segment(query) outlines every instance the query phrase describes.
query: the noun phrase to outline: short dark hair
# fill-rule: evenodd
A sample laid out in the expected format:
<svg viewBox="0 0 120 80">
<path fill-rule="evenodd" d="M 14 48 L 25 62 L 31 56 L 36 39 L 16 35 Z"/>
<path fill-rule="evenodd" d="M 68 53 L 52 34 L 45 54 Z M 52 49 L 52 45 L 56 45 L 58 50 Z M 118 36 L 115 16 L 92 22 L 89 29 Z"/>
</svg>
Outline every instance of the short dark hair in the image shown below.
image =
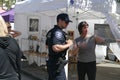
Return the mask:
<svg viewBox="0 0 120 80">
<path fill-rule="evenodd" d="M 82 28 L 85 26 L 89 26 L 87 22 L 85 21 L 83 21 L 78 24 L 78 28 L 79 34 L 82 34 Z"/>
</svg>

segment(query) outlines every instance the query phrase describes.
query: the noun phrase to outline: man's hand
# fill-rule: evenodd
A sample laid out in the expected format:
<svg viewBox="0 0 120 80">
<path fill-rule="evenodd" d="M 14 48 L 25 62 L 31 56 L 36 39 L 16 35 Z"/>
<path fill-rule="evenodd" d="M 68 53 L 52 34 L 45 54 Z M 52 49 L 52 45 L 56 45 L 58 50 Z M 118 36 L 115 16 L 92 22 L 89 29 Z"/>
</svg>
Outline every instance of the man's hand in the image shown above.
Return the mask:
<svg viewBox="0 0 120 80">
<path fill-rule="evenodd" d="M 73 41 L 69 39 L 69 40 L 66 41 L 67 44 L 69 44 L 69 48 L 73 43 Z"/>
<path fill-rule="evenodd" d="M 9 34 L 12 35 L 13 39 L 14 38 L 21 35 L 21 32 L 13 30 L 9 30 Z"/>
</svg>

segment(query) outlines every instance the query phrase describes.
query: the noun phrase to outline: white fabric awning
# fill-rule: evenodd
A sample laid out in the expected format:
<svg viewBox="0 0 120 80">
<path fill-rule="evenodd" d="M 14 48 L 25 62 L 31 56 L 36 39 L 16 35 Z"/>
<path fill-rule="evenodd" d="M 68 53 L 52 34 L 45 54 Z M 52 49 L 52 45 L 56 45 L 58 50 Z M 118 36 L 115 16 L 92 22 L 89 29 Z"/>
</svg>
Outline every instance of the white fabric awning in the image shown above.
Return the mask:
<svg viewBox="0 0 120 80">
<path fill-rule="evenodd" d="M 92 19 L 98 19 L 96 18 L 100 19 L 101 17 L 101 19 L 105 18 L 104 14 L 101 13 L 117 12 L 116 11 L 116 5 L 115 0 L 27 0 L 25 1 L 24 1 L 16 3 L 15 9 L 15 13 L 42 13 L 40 12 L 47 14 L 49 16 L 55 15 L 61 12 L 68 12 L 71 16 L 75 16 L 76 18 L 76 12 L 79 12 L 79 16 L 81 16 L 80 19 L 87 19 L 85 18 Z M 72 4 L 69 2 L 73 1 L 74 3 Z M 49 12 L 47 13 L 44 12 Z M 51 14 L 48 13 L 50 12 Z"/>
<path fill-rule="evenodd" d="M 41 13 L 46 15 L 49 16 L 55 16 L 59 13 L 63 12 L 67 12 L 70 16 L 71 17 L 75 17 L 76 19 L 76 17 L 80 19 L 101 19 L 99 18 L 104 19 L 104 18 L 106 19 L 108 24 L 109 24 L 113 34 L 114 34 L 115 38 L 120 38 L 120 37 L 118 37 L 120 35 L 119 31 L 116 30 L 118 30 L 118 26 L 116 22 L 117 21 L 113 19 L 109 13 L 116 13 L 118 8 L 117 9 L 117 5 L 120 5 L 120 4 L 116 4 L 115 0 L 73 0 L 75 2 L 72 4 L 69 2 L 72 0 L 27 0 L 19 3 L 16 3 L 15 10 L 15 14 L 31 14 L 29 13 L 39 14 Z M 79 14 L 75 14 L 78 12 L 79 12 Z M 116 36 L 117 34 L 118 36 Z"/>
<path fill-rule="evenodd" d="M 61 9 L 62 8 L 66 8 L 67 6 L 67 0 L 28 0 L 24 3 L 17 3 L 15 9 L 15 13 L 28 13 L 32 12 L 30 13 L 34 12 L 38 13 L 43 11 L 54 10 Z"/>
</svg>

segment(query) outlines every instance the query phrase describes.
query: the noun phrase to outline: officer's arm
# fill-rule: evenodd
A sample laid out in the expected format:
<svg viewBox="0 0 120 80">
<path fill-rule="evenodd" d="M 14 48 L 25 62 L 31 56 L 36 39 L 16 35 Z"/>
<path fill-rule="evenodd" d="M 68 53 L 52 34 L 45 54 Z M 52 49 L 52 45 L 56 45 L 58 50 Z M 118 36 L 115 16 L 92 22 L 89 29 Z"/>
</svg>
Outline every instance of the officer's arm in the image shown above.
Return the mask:
<svg viewBox="0 0 120 80">
<path fill-rule="evenodd" d="M 62 45 L 61 44 L 57 44 L 52 46 L 53 51 L 58 52 L 60 52 L 68 48 L 73 44 L 72 40 L 68 40 L 67 39 L 66 44 Z"/>
</svg>

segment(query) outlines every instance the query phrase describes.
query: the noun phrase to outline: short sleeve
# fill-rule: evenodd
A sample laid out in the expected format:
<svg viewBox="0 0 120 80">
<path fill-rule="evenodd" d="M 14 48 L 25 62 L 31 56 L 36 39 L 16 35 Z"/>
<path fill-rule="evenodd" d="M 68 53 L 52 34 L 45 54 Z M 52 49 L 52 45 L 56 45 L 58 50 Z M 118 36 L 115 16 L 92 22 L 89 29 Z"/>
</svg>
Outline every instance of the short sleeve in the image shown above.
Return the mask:
<svg viewBox="0 0 120 80">
<path fill-rule="evenodd" d="M 55 31 L 54 35 L 53 36 L 53 45 L 58 44 L 63 44 L 65 42 L 65 38 L 63 33 L 61 32 L 63 31 Z"/>
</svg>

